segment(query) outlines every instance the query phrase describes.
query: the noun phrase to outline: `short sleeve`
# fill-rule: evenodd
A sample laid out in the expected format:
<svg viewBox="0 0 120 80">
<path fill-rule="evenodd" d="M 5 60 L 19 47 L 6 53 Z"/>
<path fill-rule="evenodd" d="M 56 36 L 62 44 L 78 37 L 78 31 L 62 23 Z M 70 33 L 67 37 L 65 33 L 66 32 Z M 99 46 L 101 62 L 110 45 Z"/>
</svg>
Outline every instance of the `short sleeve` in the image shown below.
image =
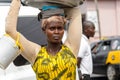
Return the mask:
<svg viewBox="0 0 120 80">
<path fill-rule="evenodd" d="M 87 49 L 85 40 L 82 38 L 81 41 L 79 50 L 78 55 L 78 57 L 83 58 L 86 52 L 86 48 Z"/>
</svg>

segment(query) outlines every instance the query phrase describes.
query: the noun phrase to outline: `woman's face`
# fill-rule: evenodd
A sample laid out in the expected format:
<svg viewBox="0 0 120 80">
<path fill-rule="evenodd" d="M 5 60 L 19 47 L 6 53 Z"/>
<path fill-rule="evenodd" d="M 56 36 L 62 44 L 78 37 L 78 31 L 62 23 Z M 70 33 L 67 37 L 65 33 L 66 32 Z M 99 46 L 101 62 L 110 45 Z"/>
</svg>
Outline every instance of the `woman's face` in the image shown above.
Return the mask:
<svg viewBox="0 0 120 80">
<path fill-rule="evenodd" d="M 45 29 L 45 33 L 47 37 L 48 42 L 56 43 L 60 43 L 62 39 L 64 32 L 64 26 L 61 22 L 57 22 L 54 21 L 50 22 L 49 22 L 46 27 Z"/>
</svg>

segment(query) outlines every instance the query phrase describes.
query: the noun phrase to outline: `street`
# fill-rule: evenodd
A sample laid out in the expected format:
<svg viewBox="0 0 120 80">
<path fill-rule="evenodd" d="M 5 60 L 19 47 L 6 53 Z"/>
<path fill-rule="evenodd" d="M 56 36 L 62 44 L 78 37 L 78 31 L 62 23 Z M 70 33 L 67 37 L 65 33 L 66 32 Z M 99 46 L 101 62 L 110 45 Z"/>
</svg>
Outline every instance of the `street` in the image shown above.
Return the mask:
<svg viewBox="0 0 120 80">
<path fill-rule="evenodd" d="M 91 80 L 109 80 L 105 77 L 97 77 L 95 78 L 91 78 Z"/>
<path fill-rule="evenodd" d="M 104 75 L 92 74 L 91 76 L 91 80 L 108 80 L 106 76 Z"/>
</svg>

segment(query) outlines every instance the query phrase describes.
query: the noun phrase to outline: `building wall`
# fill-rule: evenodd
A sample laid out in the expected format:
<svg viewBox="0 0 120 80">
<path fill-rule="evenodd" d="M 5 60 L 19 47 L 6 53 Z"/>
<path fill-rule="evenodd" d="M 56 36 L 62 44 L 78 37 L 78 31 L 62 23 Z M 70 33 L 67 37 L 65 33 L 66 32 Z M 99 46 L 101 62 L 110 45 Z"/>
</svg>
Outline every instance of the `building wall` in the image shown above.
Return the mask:
<svg viewBox="0 0 120 80">
<path fill-rule="evenodd" d="M 120 34 L 120 0 L 99 0 L 98 3 L 98 7 L 99 15 L 100 25 L 101 37 L 103 38 L 104 37 L 115 36 L 119 36 Z M 92 11 L 96 11 L 96 6 L 94 0 L 88 0 L 87 3 L 87 12 Z M 99 32 L 96 32 L 95 38 L 93 39 L 98 39 L 99 37 Z"/>
<path fill-rule="evenodd" d="M 116 8 L 117 6 L 116 10 L 118 11 L 116 11 L 117 17 L 117 25 L 118 35 L 120 35 L 120 1 L 118 0 L 116 2 Z"/>
</svg>

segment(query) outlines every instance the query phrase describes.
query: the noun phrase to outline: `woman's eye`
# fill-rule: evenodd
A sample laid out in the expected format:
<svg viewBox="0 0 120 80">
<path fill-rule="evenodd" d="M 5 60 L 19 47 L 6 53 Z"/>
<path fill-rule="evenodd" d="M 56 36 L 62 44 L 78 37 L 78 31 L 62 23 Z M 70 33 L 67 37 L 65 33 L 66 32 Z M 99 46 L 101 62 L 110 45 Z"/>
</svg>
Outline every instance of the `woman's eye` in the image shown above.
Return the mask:
<svg viewBox="0 0 120 80">
<path fill-rule="evenodd" d="M 55 30 L 63 30 L 65 28 L 61 27 L 52 27 L 48 28 L 52 31 Z"/>
<path fill-rule="evenodd" d="M 62 30 L 64 28 L 62 27 L 58 27 L 58 30 Z"/>
<path fill-rule="evenodd" d="M 52 27 L 51 26 L 50 30 L 54 30 L 56 28 Z"/>
</svg>

